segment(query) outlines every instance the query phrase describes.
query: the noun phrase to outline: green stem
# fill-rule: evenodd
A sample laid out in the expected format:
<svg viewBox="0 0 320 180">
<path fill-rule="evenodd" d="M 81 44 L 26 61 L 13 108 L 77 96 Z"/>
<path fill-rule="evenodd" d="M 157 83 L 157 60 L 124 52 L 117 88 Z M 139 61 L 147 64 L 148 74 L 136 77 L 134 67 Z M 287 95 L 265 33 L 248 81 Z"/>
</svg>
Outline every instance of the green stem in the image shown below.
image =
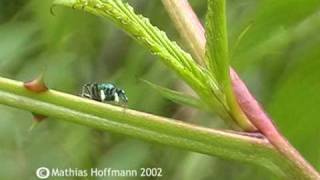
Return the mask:
<svg viewBox="0 0 320 180">
<path fill-rule="evenodd" d="M 230 82 L 229 73 L 228 75 L 229 69 L 228 70 L 229 62 L 229 58 L 228 37 L 227 32 L 225 4 L 225 0 L 208 0 L 208 10 L 206 20 L 206 58 L 205 58 L 208 69 L 216 76 L 220 86 L 224 91 L 227 87 L 231 86 L 229 82 Z"/>
<path fill-rule="evenodd" d="M 206 20 L 206 40 L 206 54 L 205 61 L 209 70 L 213 75 L 217 77 L 220 87 L 225 94 L 226 99 L 229 111 L 233 118 L 239 125 L 243 130 L 248 131 L 255 131 L 257 130 L 248 119 L 244 112 L 241 109 L 234 94 L 231 84 L 231 81 L 229 73 L 229 55 L 228 38 L 226 16 L 226 0 L 208 0 L 208 10 Z"/>
<path fill-rule="evenodd" d="M 90 127 L 126 135 L 150 141 L 172 146 L 205 154 L 241 161 L 253 163 L 263 166 L 282 176 L 289 176 L 283 173 L 287 170 L 291 170 L 291 163 L 282 157 L 266 140 L 210 129 L 188 124 L 179 121 L 132 110 L 110 105 L 71 95 L 51 90 L 41 93 L 35 93 L 28 90 L 23 86 L 23 83 L 3 78 L 0 78 L 0 103 L 26 110 L 31 112 L 48 116 L 52 118 L 84 125 Z M 291 175 L 296 175 L 292 169 Z"/>
</svg>

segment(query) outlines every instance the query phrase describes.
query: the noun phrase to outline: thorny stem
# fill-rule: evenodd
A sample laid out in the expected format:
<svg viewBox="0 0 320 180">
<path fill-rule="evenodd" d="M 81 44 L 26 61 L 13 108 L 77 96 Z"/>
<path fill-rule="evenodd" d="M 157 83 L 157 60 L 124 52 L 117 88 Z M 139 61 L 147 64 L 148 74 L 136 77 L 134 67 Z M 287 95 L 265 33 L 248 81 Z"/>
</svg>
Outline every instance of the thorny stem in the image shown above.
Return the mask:
<svg viewBox="0 0 320 180">
<path fill-rule="evenodd" d="M 249 162 L 257 164 L 267 168 L 281 176 L 289 177 L 283 172 L 291 170 L 290 161 L 286 160 L 282 155 L 263 138 L 255 138 L 234 133 L 211 129 L 185 123 L 180 121 L 133 110 L 110 105 L 72 95 L 50 90 L 45 92 L 37 93 L 31 91 L 24 87 L 22 82 L 12 80 L 0 77 L 0 103 L 26 110 L 37 114 L 41 114 L 67 122 L 71 122 L 111 132 L 119 133 L 149 141 L 172 146 L 201 153 L 219 157 L 233 159 L 238 161 Z M 293 177 L 300 173 L 293 171 L 289 176 Z"/>
<path fill-rule="evenodd" d="M 311 179 L 320 179 L 320 175 L 318 173 L 299 153 L 279 132 L 275 126 L 248 89 L 243 81 L 240 79 L 235 70 L 230 67 L 230 74 L 235 95 L 240 106 L 249 119 L 256 127 L 269 141 L 275 148 L 291 161 L 293 165 L 304 175 L 296 178 Z M 199 64 L 203 64 L 206 40 L 205 37 L 205 31 L 199 20 L 192 9 L 187 0 L 161 0 L 172 19 L 178 31 L 187 43 L 193 55 L 197 60 Z"/>
</svg>

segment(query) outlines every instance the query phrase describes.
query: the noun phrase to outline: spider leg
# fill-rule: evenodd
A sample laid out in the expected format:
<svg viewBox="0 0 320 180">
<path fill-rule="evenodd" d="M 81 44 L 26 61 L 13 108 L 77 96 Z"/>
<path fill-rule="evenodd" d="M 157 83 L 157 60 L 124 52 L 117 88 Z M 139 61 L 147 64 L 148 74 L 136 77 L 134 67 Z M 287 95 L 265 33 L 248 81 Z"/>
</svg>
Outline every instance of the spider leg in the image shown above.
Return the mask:
<svg viewBox="0 0 320 180">
<path fill-rule="evenodd" d="M 98 84 L 97 83 L 93 83 L 92 85 L 91 83 L 92 94 L 92 98 L 95 100 L 102 102 L 102 100 L 100 96 L 100 93 L 98 88 Z"/>
<path fill-rule="evenodd" d="M 83 97 L 87 98 L 92 99 L 92 96 L 89 94 L 83 93 L 82 96 Z"/>
<path fill-rule="evenodd" d="M 88 86 L 91 84 L 85 84 L 82 88 L 81 96 L 84 97 L 91 98 L 91 97 L 90 93 L 91 95 L 90 91 L 91 92 Z"/>
<path fill-rule="evenodd" d="M 81 96 L 87 98 L 100 101 L 100 97 L 98 91 L 97 93 L 98 88 L 97 90 L 97 84 L 95 83 L 87 83 L 89 84 L 85 84 L 82 88 L 82 91 Z"/>
</svg>

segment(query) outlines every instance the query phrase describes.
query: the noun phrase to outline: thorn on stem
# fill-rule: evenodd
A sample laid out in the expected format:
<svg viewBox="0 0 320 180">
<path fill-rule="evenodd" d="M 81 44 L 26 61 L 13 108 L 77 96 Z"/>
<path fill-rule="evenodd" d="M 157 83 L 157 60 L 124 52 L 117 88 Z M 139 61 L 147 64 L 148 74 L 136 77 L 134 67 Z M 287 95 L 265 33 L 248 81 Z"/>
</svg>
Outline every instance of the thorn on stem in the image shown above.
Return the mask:
<svg viewBox="0 0 320 180">
<path fill-rule="evenodd" d="M 47 118 L 47 116 L 39 114 L 33 113 L 32 112 L 33 118 L 32 125 L 30 127 L 28 131 L 30 132 L 41 122 Z"/>
<path fill-rule="evenodd" d="M 35 79 L 31 81 L 27 82 L 24 83 L 24 87 L 31 91 L 38 93 L 44 92 L 48 90 L 48 89 L 44 82 L 43 78 L 43 74 L 40 75 Z"/>
<path fill-rule="evenodd" d="M 33 118 L 33 120 L 37 122 L 40 122 L 46 119 L 48 117 L 46 116 L 41 114 L 33 113 L 32 112 Z"/>
</svg>

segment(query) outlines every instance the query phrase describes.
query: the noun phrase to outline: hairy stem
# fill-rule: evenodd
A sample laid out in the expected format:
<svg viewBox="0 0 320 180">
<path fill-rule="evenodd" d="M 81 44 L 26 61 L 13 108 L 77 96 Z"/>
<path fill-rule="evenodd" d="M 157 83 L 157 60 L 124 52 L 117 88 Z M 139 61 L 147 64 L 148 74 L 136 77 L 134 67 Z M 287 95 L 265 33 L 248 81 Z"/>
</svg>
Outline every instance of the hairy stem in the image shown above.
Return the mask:
<svg viewBox="0 0 320 180">
<path fill-rule="evenodd" d="M 264 111 L 259 105 L 255 98 L 251 94 L 247 88 L 245 84 L 239 77 L 235 71 L 230 67 L 230 72 L 233 88 L 239 104 L 244 113 L 246 114 L 249 119 L 264 136 L 269 140 L 271 144 L 281 152 L 285 157 L 291 161 L 293 166 L 295 166 L 296 170 L 300 172 L 300 176 L 295 178 L 308 179 L 320 179 L 320 176 L 316 170 L 302 157 L 278 131 L 276 127 L 273 125 L 272 120 L 268 117 Z M 187 0 L 162 0 L 162 1 L 171 17 L 178 30 L 184 39 L 190 47 L 192 53 L 195 57 L 199 57 L 199 55 L 204 58 L 206 40 L 205 37 L 204 28 L 201 26 L 192 26 L 195 24 L 200 24 L 200 22 L 195 14 L 188 4 Z M 198 29 L 191 28 L 187 28 L 190 26 L 196 27 Z M 202 62 L 203 60 L 196 58 Z M 187 19 L 183 17 L 190 17 Z M 195 39 L 198 42 L 194 42 Z"/>
</svg>

